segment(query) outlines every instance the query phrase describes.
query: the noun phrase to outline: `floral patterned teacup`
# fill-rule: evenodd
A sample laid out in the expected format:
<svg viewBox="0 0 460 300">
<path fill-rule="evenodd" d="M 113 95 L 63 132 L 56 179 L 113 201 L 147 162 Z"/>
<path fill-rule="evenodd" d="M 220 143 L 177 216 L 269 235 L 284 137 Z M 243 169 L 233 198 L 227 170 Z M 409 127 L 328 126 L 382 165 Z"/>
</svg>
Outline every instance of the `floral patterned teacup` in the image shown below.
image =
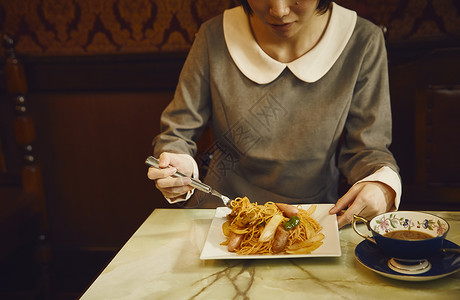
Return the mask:
<svg viewBox="0 0 460 300">
<path fill-rule="evenodd" d="M 442 247 L 445 238 L 449 230 L 449 224 L 443 219 L 432 214 L 422 212 L 410 211 L 396 211 L 378 215 L 369 221 L 359 216 L 354 216 L 352 226 L 356 233 L 366 239 L 376 244 L 383 253 L 390 257 L 409 260 L 415 260 L 427 258 L 439 252 Z M 384 235 L 394 231 L 403 231 L 401 230 L 416 231 L 428 234 L 431 238 L 416 240 L 407 240 L 387 237 Z M 359 220 L 365 223 L 372 236 L 366 235 L 362 233 L 357 229 L 356 224 Z"/>
</svg>

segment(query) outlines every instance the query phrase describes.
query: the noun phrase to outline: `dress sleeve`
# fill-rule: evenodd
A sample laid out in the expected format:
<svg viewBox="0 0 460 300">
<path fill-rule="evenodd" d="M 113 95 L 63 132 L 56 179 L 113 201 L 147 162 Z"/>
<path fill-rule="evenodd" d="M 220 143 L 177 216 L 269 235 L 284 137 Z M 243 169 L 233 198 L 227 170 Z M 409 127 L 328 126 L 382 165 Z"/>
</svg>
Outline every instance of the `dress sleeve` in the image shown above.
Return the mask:
<svg viewBox="0 0 460 300">
<path fill-rule="evenodd" d="M 194 42 L 189 53 L 182 69 L 173 99 L 162 113 L 160 123 L 161 133 L 153 139 L 154 155 L 158 156 L 164 151 L 187 154 L 195 156 L 197 149 L 197 142 L 207 124 L 210 114 L 211 106 L 210 102 L 208 46 L 205 30 L 202 26 L 197 34 Z"/>
<path fill-rule="evenodd" d="M 398 174 L 399 168 L 389 148 L 392 138 L 392 122 L 389 89 L 387 57 L 383 35 L 377 28 L 364 45 L 365 49 L 361 64 L 359 75 L 356 83 L 350 108 L 345 127 L 343 143 L 339 153 L 338 162 L 339 169 L 348 180 L 348 184 L 353 184 L 367 176 L 371 175 L 381 168 L 386 166 Z"/>
</svg>

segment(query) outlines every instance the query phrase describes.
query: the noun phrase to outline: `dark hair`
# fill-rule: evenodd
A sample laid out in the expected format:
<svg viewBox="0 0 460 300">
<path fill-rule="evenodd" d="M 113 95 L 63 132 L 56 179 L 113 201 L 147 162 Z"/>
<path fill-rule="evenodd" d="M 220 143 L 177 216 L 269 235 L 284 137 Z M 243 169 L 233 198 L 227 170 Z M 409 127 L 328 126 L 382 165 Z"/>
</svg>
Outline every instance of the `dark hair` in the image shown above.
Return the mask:
<svg viewBox="0 0 460 300">
<path fill-rule="evenodd" d="M 319 0 L 318 5 L 316 10 L 317 10 L 319 14 L 323 14 L 329 9 L 330 5 L 333 0 Z M 245 11 L 248 16 L 252 15 L 252 10 L 247 1 L 248 0 L 239 0 Z"/>
</svg>

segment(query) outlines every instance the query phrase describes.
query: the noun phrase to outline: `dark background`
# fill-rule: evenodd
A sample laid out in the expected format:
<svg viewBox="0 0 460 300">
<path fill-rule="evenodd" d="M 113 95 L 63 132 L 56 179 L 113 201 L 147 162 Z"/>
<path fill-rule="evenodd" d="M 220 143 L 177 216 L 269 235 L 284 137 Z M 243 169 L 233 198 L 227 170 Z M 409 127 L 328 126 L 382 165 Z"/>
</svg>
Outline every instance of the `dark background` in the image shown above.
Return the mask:
<svg viewBox="0 0 460 300">
<path fill-rule="evenodd" d="M 49 239 L 52 243 L 54 283 L 58 298 L 78 297 L 155 208 L 171 208 L 147 178 L 144 160 L 151 152 L 151 141 L 159 131 L 159 115 L 172 97 L 179 73 L 195 34 L 202 22 L 235 5 L 237 1 L 179 0 L 175 1 L 163 0 L 68 0 L 0 0 L 0 31 L 14 37 L 19 57 L 24 65 L 29 87 L 27 98 L 34 116 L 37 133 L 36 153 L 42 168 L 46 206 L 50 227 Z M 355 0 L 337 2 L 357 12 L 383 28 L 387 40 L 394 125 L 392 149 L 400 166 L 403 183 L 402 209 L 460 210 L 460 160 L 458 156 L 460 148 L 460 2 L 455 0 Z M 0 85 L 0 121 L 5 125 L 13 118 L 3 81 Z M 0 134 L 3 145 L 13 153 L 8 163 L 12 168 L 19 167 L 20 159 L 14 158 L 14 148 L 10 133 L 4 129 Z"/>
</svg>

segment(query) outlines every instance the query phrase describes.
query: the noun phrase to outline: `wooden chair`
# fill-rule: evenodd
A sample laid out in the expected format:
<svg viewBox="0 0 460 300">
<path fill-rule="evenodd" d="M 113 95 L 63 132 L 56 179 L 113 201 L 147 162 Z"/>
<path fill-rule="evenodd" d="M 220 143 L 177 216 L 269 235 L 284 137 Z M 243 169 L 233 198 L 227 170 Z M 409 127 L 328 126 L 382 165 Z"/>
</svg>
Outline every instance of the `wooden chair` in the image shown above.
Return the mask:
<svg viewBox="0 0 460 300">
<path fill-rule="evenodd" d="M 2 111 L 0 115 L 0 256 L 0 298 L 14 298 L 18 293 L 22 293 L 21 298 L 47 298 L 51 289 L 48 278 L 51 249 L 47 242 L 47 232 L 48 226 L 40 166 L 37 161 L 34 149 L 34 143 L 36 138 L 34 123 L 26 100 L 27 90 L 27 83 L 23 67 L 16 55 L 13 41 L 9 36 L 0 33 L 4 57 L 0 63 L 2 70 L 0 76 L 4 82 L 0 97 Z M 15 277 L 26 264 L 24 272 L 31 272 L 36 275 L 31 280 L 31 287 L 27 291 L 25 278 L 31 278 L 30 274 L 25 277 Z M 25 290 L 20 291 L 15 290 L 16 286 Z"/>
</svg>

